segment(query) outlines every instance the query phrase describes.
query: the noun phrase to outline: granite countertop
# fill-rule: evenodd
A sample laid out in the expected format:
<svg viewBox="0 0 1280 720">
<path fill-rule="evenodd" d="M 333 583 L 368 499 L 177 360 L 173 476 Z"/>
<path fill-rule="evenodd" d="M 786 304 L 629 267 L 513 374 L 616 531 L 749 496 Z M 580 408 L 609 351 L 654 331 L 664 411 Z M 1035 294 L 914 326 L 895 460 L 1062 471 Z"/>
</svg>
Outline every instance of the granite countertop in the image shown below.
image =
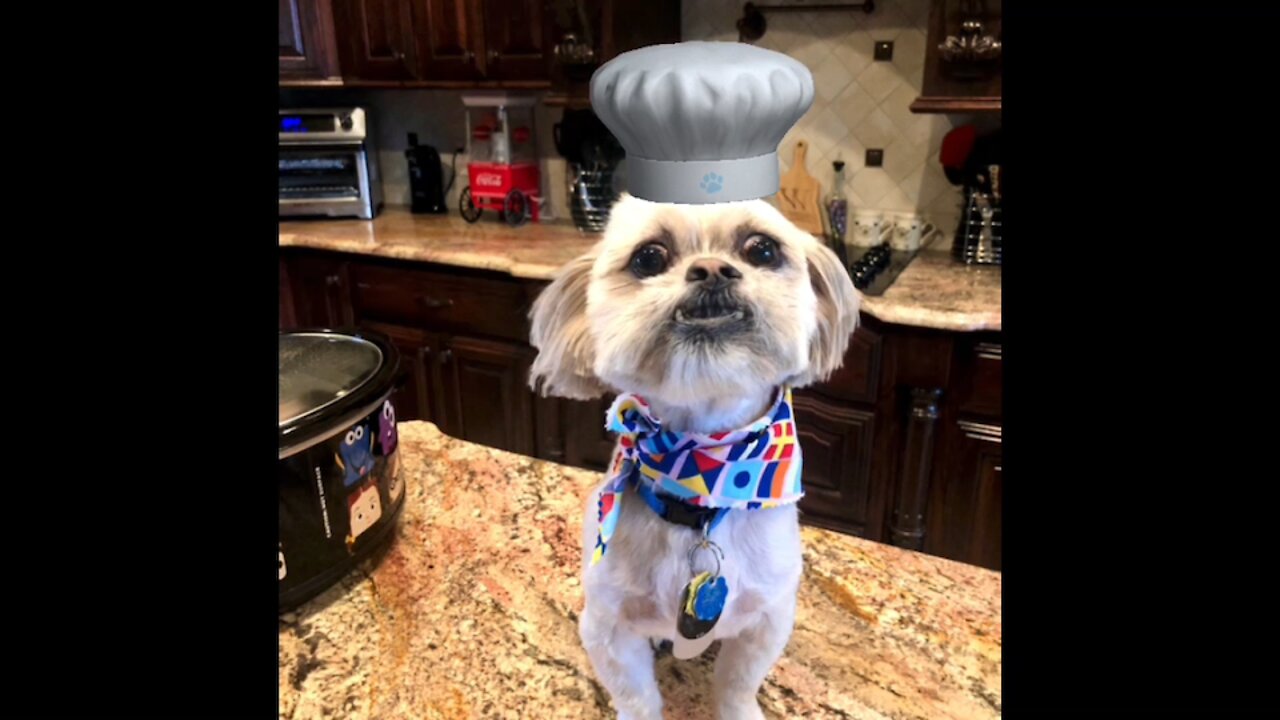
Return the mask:
<svg viewBox="0 0 1280 720">
<path fill-rule="evenodd" d="M 596 680 L 578 639 L 576 620 L 583 603 L 579 576 L 581 507 L 600 475 L 452 439 L 428 423 L 400 424 L 400 467 L 406 481 L 406 504 L 394 542 L 379 560 L 367 562 L 317 598 L 279 619 L 279 717 L 300 720 L 318 718 L 613 718 L 608 696 Z M 803 529 L 805 564 L 793 637 L 762 689 L 761 702 L 767 718 L 898 719 L 997 718 L 1001 716 L 1001 574 L 809 527 Z M 702 659 L 683 662 L 661 653 L 658 671 L 669 719 L 705 720 L 714 645 Z"/>
<path fill-rule="evenodd" d="M 1002 327 L 1001 270 L 999 266 L 966 265 L 955 260 L 947 249 L 948 241 L 940 236 L 919 253 L 881 296 L 864 296 L 861 310 L 885 322 L 955 331 L 999 331 Z"/>
<path fill-rule="evenodd" d="M 303 247 L 504 272 L 521 279 L 550 280 L 560 266 L 588 250 L 600 235 L 577 230 L 570 222 L 552 221 L 511 228 L 488 214 L 472 225 L 457 215 L 415 215 L 401 207 L 389 207 L 373 221 L 343 220 L 281 221 L 279 225 L 279 246 Z M 920 253 L 882 296 L 864 298 L 863 311 L 885 322 L 957 331 L 1001 330 L 1000 268 L 959 265 L 943 250 L 928 249 Z"/>
</svg>

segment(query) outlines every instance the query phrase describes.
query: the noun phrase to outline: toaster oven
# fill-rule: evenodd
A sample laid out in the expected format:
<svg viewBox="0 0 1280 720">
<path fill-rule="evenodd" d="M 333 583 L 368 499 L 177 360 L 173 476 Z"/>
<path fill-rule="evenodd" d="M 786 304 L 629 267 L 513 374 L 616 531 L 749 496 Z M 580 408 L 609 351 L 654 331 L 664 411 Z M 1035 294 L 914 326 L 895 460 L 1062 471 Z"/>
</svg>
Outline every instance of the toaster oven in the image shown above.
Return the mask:
<svg viewBox="0 0 1280 720">
<path fill-rule="evenodd" d="M 376 149 L 373 145 L 368 115 L 362 107 L 333 109 L 296 109 L 279 111 L 278 141 L 279 157 L 279 216 L 353 217 L 371 220 L 381 208 L 382 200 Z"/>
</svg>

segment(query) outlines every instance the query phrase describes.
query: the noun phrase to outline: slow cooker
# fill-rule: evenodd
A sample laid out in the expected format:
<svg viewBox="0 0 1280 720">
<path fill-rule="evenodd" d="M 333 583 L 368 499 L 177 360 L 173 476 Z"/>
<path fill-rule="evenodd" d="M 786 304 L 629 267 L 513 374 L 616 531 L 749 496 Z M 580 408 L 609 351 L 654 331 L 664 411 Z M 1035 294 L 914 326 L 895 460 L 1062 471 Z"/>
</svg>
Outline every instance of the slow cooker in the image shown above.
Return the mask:
<svg viewBox="0 0 1280 720">
<path fill-rule="evenodd" d="M 325 330 L 285 331 L 279 334 L 279 611 L 293 609 L 329 587 L 361 561 L 372 556 L 391 540 L 404 500 L 404 484 L 398 473 L 396 413 L 391 398 L 399 376 L 399 355 L 386 336 L 364 331 Z"/>
</svg>

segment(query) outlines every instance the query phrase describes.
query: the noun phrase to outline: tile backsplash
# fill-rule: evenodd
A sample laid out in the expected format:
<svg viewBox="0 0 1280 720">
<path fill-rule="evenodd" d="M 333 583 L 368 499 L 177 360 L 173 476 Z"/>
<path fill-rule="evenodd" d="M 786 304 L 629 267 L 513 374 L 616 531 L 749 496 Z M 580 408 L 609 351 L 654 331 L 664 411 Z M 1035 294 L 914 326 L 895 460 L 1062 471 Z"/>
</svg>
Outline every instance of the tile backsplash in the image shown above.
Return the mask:
<svg viewBox="0 0 1280 720">
<path fill-rule="evenodd" d="M 813 73 L 816 93 L 812 108 L 786 136 L 779 150 L 783 173 L 789 169 L 797 139 L 808 141 L 807 171 L 828 191 L 833 180 L 833 160 L 845 161 L 845 189 L 853 210 L 919 211 L 949 233 L 959 218 L 961 193 L 948 183 L 937 160 L 941 141 L 954 124 L 973 122 L 982 130 L 996 125 L 999 118 L 912 114 L 908 106 L 920 93 L 925 51 L 929 0 L 881 0 L 870 15 L 857 11 L 811 11 L 767 14 L 768 30 L 757 45 L 788 54 L 804 63 Z M 405 155 L 408 132 L 416 132 L 421 143 L 432 145 L 441 153 L 447 185 L 453 149 L 465 146 L 464 117 L 460 90 L 280 89 L 280 107 L 357 104 L 369 107 L 375 123 L 385 201 L 399 206 L 410 203 Z M 684 40 L 737 41 L 736 22 L 743 15 L 741 0 L 684 0 L 682 8 L 682 31 Z M 547 217 L 568 218 L 566 164 L 555 151 L 550 130 L 562 112 L 539 103 L 537 119 Z M 446 197 L 450 211 L 455 211 L 465 180 L 466 155 L 460 153 L 456 161 L 461 175 Z M 892 60 L 874 60 L 876 42 L 893 42 Z M 868 167 L 865 161 L 867 149 L 883 150 L 881 167 Z"/>
<path fill-rule="evenodd" d="M 833 160 L 844 160 L 845 188 L 852 210 L 867 209 L 921 213 L 949 233 L 954 228 L 960 214 L 961 192 L 947 181 L 937 160 L 942 139 L 954 124 L 973 122 L 983 129 L 999 121 L 994 119 L 912 114 L 908 108 L 921 91 L 929 9 L 929 0 L 880 0 L 870 15 L 857 11 L 812 11 L 766 14 L 767 32 L 753 44 L 787 54 L 804 63 L 813 74 L 816 92 L 812 108 L 785 137 L 779 151 L 783 173 L 790 167 L 797 139 L 808 141 L 806 169 L 829 192 L 833 181 Z M 743 3 L 735 0 L 685 0 L 682 9 L 682 35 L 685 40 L 737 41 L 736 22 L 742 15 Z M 876 42 L 893 42 L 891 61 L 874 60 Z M 883 150 L 881 167 L 866 166 L 867 149 Z M 799 7 L 810 3 L 782 0 Z"/>
</svg>

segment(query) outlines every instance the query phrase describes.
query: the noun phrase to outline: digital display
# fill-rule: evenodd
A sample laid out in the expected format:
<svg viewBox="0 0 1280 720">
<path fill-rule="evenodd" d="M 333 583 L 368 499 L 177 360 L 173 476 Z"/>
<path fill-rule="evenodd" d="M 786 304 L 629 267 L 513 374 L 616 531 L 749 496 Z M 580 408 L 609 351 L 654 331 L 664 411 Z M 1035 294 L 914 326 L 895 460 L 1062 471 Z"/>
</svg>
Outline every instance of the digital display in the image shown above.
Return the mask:
<svg viewBox="0 0 1280 720">
<path fill-rule="evenodd" d="M 334 132 L 335 128 L 335 118 L 331 115 L 280 115 L 279 133 Z"/>
</svg>

